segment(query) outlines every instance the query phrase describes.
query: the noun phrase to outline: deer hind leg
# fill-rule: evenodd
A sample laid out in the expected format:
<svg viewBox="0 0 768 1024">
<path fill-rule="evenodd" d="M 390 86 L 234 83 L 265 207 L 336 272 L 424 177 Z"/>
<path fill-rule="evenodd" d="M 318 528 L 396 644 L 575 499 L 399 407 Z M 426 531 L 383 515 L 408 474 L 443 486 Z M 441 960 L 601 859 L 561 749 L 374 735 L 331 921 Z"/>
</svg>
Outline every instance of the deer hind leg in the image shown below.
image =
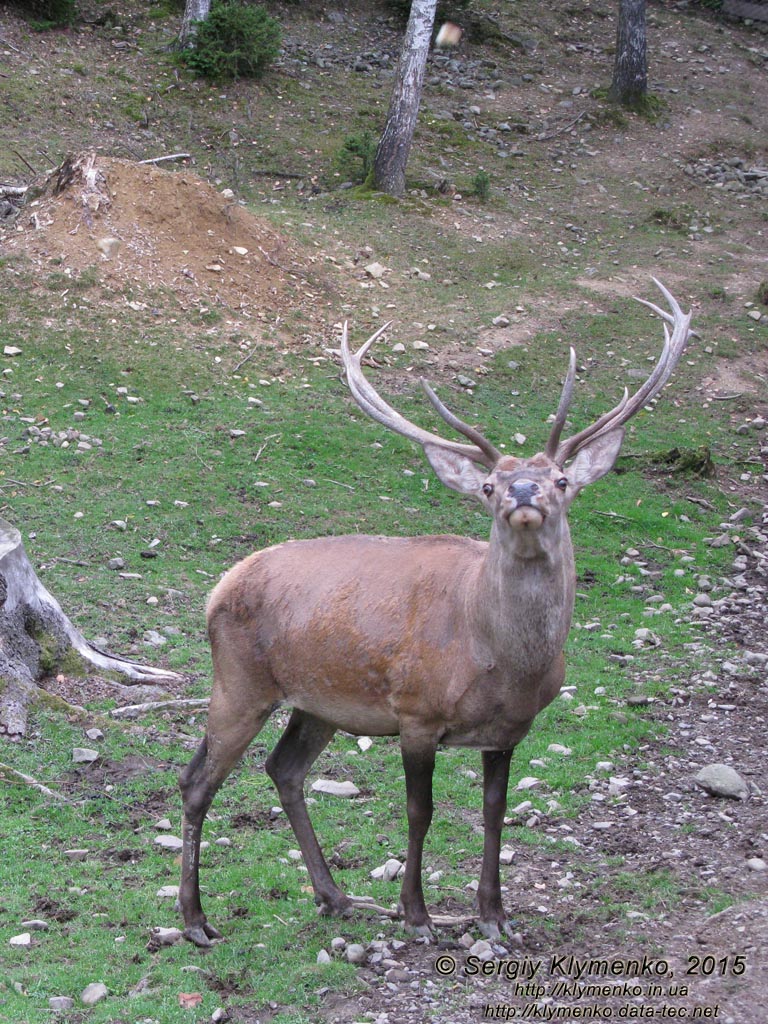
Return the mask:
<svg viewBox="0 0 768 1024">
<path fill-rule="evenodd" d="M 506 919 L 502 905 L 499 869 L 501 834 L 506 806 L 510 762 L 513 750 L 504 751 L 482 751 L 484 775 L 483 813 L 484 821 L 484 847 L 480 881 L 478 891 L 479 917 L 479 928 L 486 937 L 497 940 L 506 929 Z"/>
<path fill-rule="evenodd" d="M 287 726 L 277 745 L 266 761 L 265 768 L 277 788 L 281 804 L 286 813 L 300 847 L 312 884 L 320 913 L 331 915 L 347 913 L 354 904 L 335 884 L 320 847 L 306 807 L 303 788 L 306 777 L 312 765 L 331 740 L 336 730 L 334 726 L 299 709 L 294 709 Z"/>
<path fill-rule="evenodd" d="M 273 704 L 258 711 L 240 708 L 237 715 L 229 713 L 226 703 L 214 692 L 209 713 L 206 735 L 187 768 L 182 771 L 179 782 L 183 800 L 182 851 L 182 868 L 179 895 L 179 902 L 184 920 L 186 938 L 201 947 L 211 946 L 211 939 L 221 938 L 221 934 L 207 921 L 201 905 L 199 882 L 200 843 L 204 819 L 216 793 L 248 745 L 261 728 L 273 709 Z"/>
<path fill-rule="evenodd" d="M 405 738 L 402 742 L 402 757 L 405 773 L 408 827 L 408 842 L 406 864 L 401 891 L 399 909 L 404 919 L 406 929 L 417 935 L 432 937 L 431 921 L 425 905 L 421 878 L 424 841 L 431 822 L 433 810 L 432 783 L 435 764 L 435 745 L 411 745 Z"/>
</svg>

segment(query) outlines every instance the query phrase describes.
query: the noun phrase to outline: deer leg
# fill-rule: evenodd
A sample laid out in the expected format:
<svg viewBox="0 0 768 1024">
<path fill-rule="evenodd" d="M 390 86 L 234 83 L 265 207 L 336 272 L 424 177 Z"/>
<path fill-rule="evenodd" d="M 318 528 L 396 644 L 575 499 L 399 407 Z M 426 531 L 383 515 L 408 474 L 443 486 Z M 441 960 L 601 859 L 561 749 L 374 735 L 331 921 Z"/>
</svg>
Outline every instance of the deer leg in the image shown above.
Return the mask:
<svg viewBox="0 0 768 1024">
<path fill-rule="evenodd" d="M 272 705 L 258 714 L 241 714 L 236 722 L 222 711 L 221 705 L 212 699 L 206 735 L 187 768 L 182 771 L 179 782 L 183 800 L 182 851 L 182 866 L 179 901 L 185 925 L 185 937 L 200 947 L 211 946 L 211 939 L 222 938 L 221 934 L 208 923 L 201 904 L 199 884 L 200 843 L 204 819 L 216 793 L 244 751 L 272 712 Z"/>
<path fill-rule="evenodd" d="M 344 913 L 352 907 L 352 902 L 335 884 L 320 847 L 306 807 L 303 788 L 305 779 L 313 763 L 332 738 L 336 730 L 334 726 L 299 709 L 294 709 L 288 724 L 277 745 L 266 761 L 265 768 L 277 788 L 281 804 L 285 811 L 302 852 L 315 894 L 315 899 L 321 914 L 335 915 Z"/>
<path fill-rule="evenodd" d="M 479 916 L 479 928 L 487 938 L 499 939 L 506 926 L 506 919 L 502 905 L 499 871 L 499 859 L 503 821 L 506 808 L 510 763 L 513 749 L 503 751 L 482 751 L 484 777 L 483 811 L 484 823 L 484 842 L 482 868 L 478 892 Z"/>
<path fill-rule="evenodd" d="M 425 905 L 421 879 L 423 844 L 431 822 L 433 809 L 432 780 L 435 763 L 435 745 L 411 747 L 402 742 L 402 756 L 405 772 L 408 827 L 408 842 L 406 863 L 400 898 L 399 912 L 404 916 L 406 929 L 417 935 L 432 937 L 431 921 Z"/>
</svg>

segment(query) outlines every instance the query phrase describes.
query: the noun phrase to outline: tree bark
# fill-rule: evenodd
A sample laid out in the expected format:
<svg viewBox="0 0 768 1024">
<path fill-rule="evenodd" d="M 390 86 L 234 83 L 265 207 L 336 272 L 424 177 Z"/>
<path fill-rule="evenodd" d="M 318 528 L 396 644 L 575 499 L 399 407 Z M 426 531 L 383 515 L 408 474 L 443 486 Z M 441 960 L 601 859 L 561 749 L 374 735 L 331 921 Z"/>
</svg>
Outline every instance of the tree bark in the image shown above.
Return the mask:
<svg viewBox="0 0 768 1024">
<path fill-rule="evenodd" d="M 108 672 L 117 672 L 137 682 L 178 679 L 174 672 L 146 666 L 122 657 L 105 653 L 89 643 L 64 614 L 58 602 L 41 583 L 28 559 L 18 530 L 0 517 L 0 734 L 16 740 L 25 734 L 28 706 L 39 694 L 39 681 L 60 670 L 67 660 L 72 660 Z"/>
<path fill-rule="evenodd" d="M 619 0 L 616 47 L 613 76 L 608 95 L 609 99 L 626 107 L 634 108 L 641 107 L 647 96 L 647 44 L 646 21 L 646 0 Z"/>
<path fill-rule="evenodd" d="M 405 190 L 405 174 L 417 119 L 426 64 L 434 21 L 437 0 L 413 0 L 385 126 L 374 160 L 373 178 L 375 188 L 393 196 L 402 196 Z"/>
<path fill-rule="evenodd" d="M 186 0 L 184 13 L 181 27 L 177 41 L 177 47 L 182 50 L 188 48 L 192 45 L 197 29 L 197 23 L 207 20 L 210 12 L 211 0 Z"/>
</svg>

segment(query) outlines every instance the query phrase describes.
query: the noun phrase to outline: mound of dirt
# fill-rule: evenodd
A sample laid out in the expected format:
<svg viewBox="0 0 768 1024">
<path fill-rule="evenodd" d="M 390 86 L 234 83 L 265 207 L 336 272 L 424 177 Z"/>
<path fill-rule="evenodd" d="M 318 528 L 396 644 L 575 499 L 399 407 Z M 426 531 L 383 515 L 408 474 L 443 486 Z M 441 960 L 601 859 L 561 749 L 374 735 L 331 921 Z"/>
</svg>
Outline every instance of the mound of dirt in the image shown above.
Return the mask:
<svg viewBox="0 0 768 1024">
<path fill-rule="evenodd" d="M 313 258 L 238 203 L 231 191 L 220 192 L 187 169 L 174 172 L 150 165 L 86 153 L 70 157 L 38 188 L 36 197 L 28 201 L 15 227 L 5 237 L 5 249 L 25 254 L 37 264 L 66 272 L 95 271 L 103 288 L 127 296 L 170 290 L 184 309 L 223 306 L 246 319 L 273 324 L 298 307 L 310 320 L 317 319 L 322 293 L 333 289 L 314 272 Z"/>
</svg>

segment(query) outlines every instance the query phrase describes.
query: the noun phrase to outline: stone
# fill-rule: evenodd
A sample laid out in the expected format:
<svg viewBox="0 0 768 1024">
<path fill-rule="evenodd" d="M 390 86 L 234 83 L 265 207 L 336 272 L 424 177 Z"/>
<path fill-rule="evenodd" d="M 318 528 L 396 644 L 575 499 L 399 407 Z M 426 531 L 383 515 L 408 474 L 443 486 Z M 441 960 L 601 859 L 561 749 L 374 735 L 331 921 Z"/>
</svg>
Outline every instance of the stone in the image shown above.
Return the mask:
<svg viewBox="0 0 768 1024">
<path fill-rule="evenodd" d="M 745 780 L 730 766 L 717 763 L 713 763 L 702 768 L 694 777 L 694 781 L 710 795 L 725 798 L 745 800 L 749 794 L 749 787 Z"/>
<path fill-rule="evenodd" d="M 179 929 L 175 927 L 168 928 L 160 927 L 155 927 L 151 929 L 151 936 L 156 944 L 162 946 L 170 946 L 175 944 L 180 941 L 183 936 L 183 932 Z"/>
<path fill-rule="evenodd" d="M 327 964 L 331 962 L 331 956 L 325 949 L 321 949 L 318 953 L 315 961 L 319 964 Z"/>
<path fill-rule="evenodd" d="M 68 1012 L 74 1008 L 74 1001 L 71 997 L 65 996 L 57 996 L 49 998 L 48 1004 L 50 1009 L 59 1012 Z"/>
<path fill-rule="evenodd" d="M 360 790 L 350 781 L 338 782 L 334 780 L 318 779 L 311 786 L 312 791 L 334 796 L 345 798 L 352 798 L 360 794 Z"/>
<path fill-rule="evenodd" d="M 160 898 L 170 898 L 177 899 L 179 892 L 179 885 L 167 885 L 161 887 L 157 892 L 157 896 Z"/>
<path fill-rule="evenodd" d="M 26 947 L 31 945 L 32 939 L 30 932 L 26 932 L 13 936 L 9 940 L 9 945 L 17 947 Z"/>
<path fill-rule="evenodd" d="M 183 842 L 181 838 L 173 835 L 165 834 L 156 837 L 154 843 L 161 848 L 176 852 L 180 851 L 183 846 Z"/>
<path fill-rule="evenodd" d="M 108 995 L 108 989 L 102 982 L 89 984 L 82 992 L 80 998 L 83 1005 L 90 1006 L 95 1005 L 102 1000 Z"/>
<path fill-rule="evenodd" d="M 755 857 L 747 860 L 746 865 L 749 870 L 756 871 L 764 871 L 768 870 L 768 863 L 763 859 L 759 857 Z"/>
<path fill-rule="evenodd" d="M 72 755 L 73 762 L 77 764 L 82 763 L 91 763 L 97 760 L 100 756 L 98 751 L 88 748 L 73 748 Z"/>
<path fill-rule="evenodd" d="M 366 956 L 365 946 L 353 942 L 346 947 L 345 955 L 348 962 L 358 964 L 365 962 Z"/>
</svg>

